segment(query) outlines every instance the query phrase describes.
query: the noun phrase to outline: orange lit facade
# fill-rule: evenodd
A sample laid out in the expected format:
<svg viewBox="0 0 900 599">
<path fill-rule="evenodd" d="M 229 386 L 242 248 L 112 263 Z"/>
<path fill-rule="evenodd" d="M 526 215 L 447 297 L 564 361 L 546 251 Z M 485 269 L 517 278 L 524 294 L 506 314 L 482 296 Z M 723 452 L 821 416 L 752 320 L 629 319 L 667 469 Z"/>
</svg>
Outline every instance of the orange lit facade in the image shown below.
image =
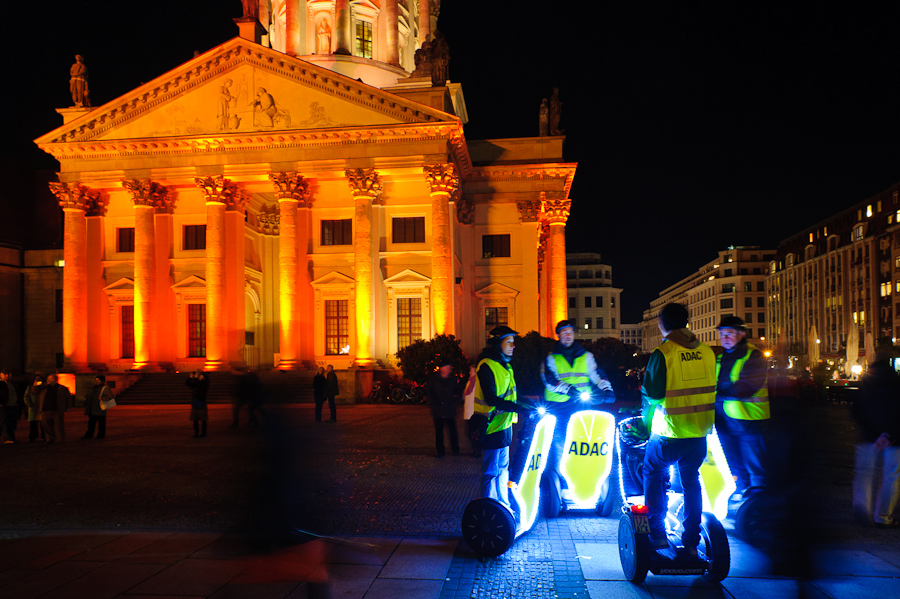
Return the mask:
<svg viewBox="0 0 900 599">
<path fill-rule="evenodd" d="M 499 324 L 551 334 L 553 323 L 566 317 L 565 229 L 575 165 L 562 162 L 562 137 L 467 141 L 462 127 L 467 117 L 461 87 L 409 76 L 421 33 L 434 25 L 405 7 L 428 2 L 303 2 L 298 15 L 290 3 L 272 2 L 273 12 L 237 20 L 242 34 L 118 98 L 94 109 L 61 109 L 65 124 L 35 141 L 60 162 L 59 181 L 51 186 L 65 214 L 62 346 L 66 366 L 74 371 L 269 368 L 289 370 L 328 362 L 339 368 L 391 365 L 397 350 L 416 339 L 443 333 L 456 335 L 471 356 L 483 345 L 487 330 Z M 371 58 L 339 52 L 346 27 L 339 10 L 345 4 L 353 23 L 366 18 L 372 30 Z"/>
</svg>

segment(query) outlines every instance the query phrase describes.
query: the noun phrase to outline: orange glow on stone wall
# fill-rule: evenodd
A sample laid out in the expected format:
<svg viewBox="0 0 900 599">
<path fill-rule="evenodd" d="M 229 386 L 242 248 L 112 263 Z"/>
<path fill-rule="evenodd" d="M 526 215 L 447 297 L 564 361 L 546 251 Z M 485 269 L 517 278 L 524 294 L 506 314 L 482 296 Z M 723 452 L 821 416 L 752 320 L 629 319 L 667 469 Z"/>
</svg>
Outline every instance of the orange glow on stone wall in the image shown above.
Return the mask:
<svg viewBox="0 0 900 599">
<path fill-rule="evenodd" d="M 567 300 L 566 255 L 565 232 L 565 224 L 561 222 L 552 222 L 550 226 L 550 292 L 551 326 L 555 326 L 556 322 L 566 319 L 568 311 Z"/>
<path fill-rule="evenodd" d="M 86 253 L 86 229 L 85 210 L 78 208 L 64 208 L 65 228 L 63 284 L 63 350 L 67 365 L 77 369 L 87 367 L 87 296 L 86 276 L 87 272 Z"/>
<path fill-rule="evenodd" d="M 206 340 L 206 370 L 214 370 L 223 367 L 225 355 L 225 320 L 226 316 L 225 293 L 225 203 L 218 201 L 207 201 L 206 254 Z"/>
<path fill-rule="evenodd" d="M 434 312 L 435 334 L 447 334 L 452 333 L 452 288 L 451 284 L 452 270 L 451 245 L 449 219 L 449 194 L 442 192 L 432 192 L 432 307 Z"/>
<path fill-rule="evenodd" d="M 355 261 L 355 310 L 357 339 L 356 348 L 356 362 L 365 365 L 373 362 L 373 355 L 372 320 L 373 316 L 372 295 L 373 280 L 372 247 L 371 200 L 369 196 L 361 194 L 355 197 L 354 239 Z"/>
<path fill-rule="evenodd" d="M 279 235 L 279 299 L 280 325 L 280 341 L 281 355 L 279 368 L 287 369 L 296 367 L 297 353 L 296 341 L 298 332 L 296 312 L 298 304 L 298 282 L 297 277 L 298 267 L 297 223 L 298 201 L 291 198 L 279 199 L 280 214 Z"/>
</svg>

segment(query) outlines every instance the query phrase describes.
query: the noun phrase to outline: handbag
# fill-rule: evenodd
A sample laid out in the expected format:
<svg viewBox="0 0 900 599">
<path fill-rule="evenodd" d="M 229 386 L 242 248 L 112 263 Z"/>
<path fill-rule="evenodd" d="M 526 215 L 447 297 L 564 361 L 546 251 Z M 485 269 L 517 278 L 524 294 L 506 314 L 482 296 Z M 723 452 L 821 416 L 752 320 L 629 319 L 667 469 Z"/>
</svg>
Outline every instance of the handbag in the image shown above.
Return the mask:
<svg viewBox="0 0 900 599">
<path fill-rule="evenodd" d="M 111 408 L 116 406 L 117 404 L 114 397 L 110 398 L 112 399 L 106 400 L 100 400 L 99 403 L 101 410 L 105 411 Z M 104 387 L 101 391 L 101 398 L 104 391 L 108 387 Z"/>
</svg>

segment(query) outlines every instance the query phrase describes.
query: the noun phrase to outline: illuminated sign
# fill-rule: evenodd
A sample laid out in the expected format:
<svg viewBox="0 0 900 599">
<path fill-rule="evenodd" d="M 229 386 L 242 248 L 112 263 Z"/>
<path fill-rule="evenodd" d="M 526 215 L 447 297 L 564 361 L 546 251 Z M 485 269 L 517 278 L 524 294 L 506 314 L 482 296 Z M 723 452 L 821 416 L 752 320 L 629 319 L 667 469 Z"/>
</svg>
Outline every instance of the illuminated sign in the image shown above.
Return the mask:
<svg viewBox="0 0 900 599">
<path fill-rule="evenodd" d="M 612 443 L 615 432 L 615 417 L 608 412 L 596 410 L 586 410 L 574 413 L 569 420 L 564 447 L 559 466 L 560 474 L 564 477 L 568 487 L 567 499 L 571 501 L 571 509 L 593 509 L 597 507 L 603 484 L 607 480 L 612 468 Z"/>
</svg>

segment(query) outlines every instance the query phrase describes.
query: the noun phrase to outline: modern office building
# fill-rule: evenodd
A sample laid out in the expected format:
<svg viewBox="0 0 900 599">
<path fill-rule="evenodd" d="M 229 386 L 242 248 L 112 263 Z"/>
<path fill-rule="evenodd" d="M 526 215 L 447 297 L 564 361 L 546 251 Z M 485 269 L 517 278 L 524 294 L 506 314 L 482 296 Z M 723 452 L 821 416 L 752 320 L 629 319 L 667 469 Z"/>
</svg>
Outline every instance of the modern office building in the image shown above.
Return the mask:
<svg viewBox="0 0 900 599">
<path fill-rule="evenodd" d="M 661 343 L 662 339 L 657 324 L 657 317 L 662 307 L 671 302 L 682 303 L 690 310 L 690 327 L 700 340 L 709 345 L 719 345 L 716 327 L 724 316 L 737 316 L 743 319 L 748 330 L 748 338 L 764 344 L 767 342 L 766 277 L 771 262 L 775 256 L 775 251 L 753 246 L 728 247 L 719 252 L 717 257 L 701 267 L 692 275 L 663 290 L 644 313 L 642 328 L 643 351 L 651 351 Z"/>
<path fill-rule="evenodd" d="M 642 336 L 643 336 L 641 323 L 635 324 L 619 324 L 620 339 L 623 343 L 642 349 Z"/>
<path fill-rule="evenodd" d="M 602 263 L 601 255 L 596 253 L 568 253 L 567 258 L 567 280 L 568 318 L 576 322 L 576 339 L 589 341 L 604 337 L 612 337 L 619 338 L 620 312 L 620 295 L 623 289 L 612 286 L 612 267 Z"/>
</svg>

